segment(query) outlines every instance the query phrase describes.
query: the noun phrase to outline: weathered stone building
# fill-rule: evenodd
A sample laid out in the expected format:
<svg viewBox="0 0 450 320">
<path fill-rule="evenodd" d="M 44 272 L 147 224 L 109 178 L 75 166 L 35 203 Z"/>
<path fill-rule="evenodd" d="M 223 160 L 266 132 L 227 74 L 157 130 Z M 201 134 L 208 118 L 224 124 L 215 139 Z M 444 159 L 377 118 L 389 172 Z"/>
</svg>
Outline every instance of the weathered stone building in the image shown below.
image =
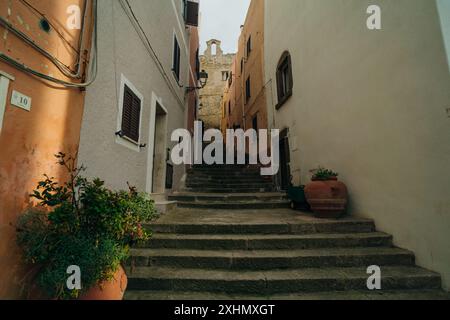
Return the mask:
<svg viewBox="0 0 450 320">
<path fill-rule="evenodd" d="M 200 92 L 200 97 L 199 120 L 204 121 L 205 129 L 214 128 L 219 129 L 221 125 L 222 111 L 222 100 L 224 89 L 228 80 L 232 76 L 231 69 L 235 54 L 224 54 L 221 48 L 221 41 L 213 39 L 207 42 L 207 48 L 203 55 L 200 57 L 201 69 L 208 73 L 209 78 L 206 86 Z"/>
</svg>

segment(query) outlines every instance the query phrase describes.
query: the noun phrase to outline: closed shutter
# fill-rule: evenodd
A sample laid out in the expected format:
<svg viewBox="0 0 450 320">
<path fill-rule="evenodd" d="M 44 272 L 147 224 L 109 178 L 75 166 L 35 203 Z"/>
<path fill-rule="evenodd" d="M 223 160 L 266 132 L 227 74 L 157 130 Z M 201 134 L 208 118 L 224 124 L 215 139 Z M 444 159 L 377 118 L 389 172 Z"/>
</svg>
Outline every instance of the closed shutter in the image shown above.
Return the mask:
<svg viewBox="0 0 450 320">
<path fill-rule="evenodd" d="M 129 87 L 125 85 L 124 91 L 124 95 L 122 117 L 122 135 L 127 138 L 139 144 L 140 132 L 140 126 L 141 104 L 141 100 L 133 92 Z"/>
<path fill-rule="evenodd" d="M 186 25 L 197 27 L 198 27 L 199 15 L 199 3 L 191 1 L 187 1 L 186 23 Z"/>
<path fill-rule="evenodd" d="M 178 41 L 176 37 L 174 37 L 174 43 L 173 62 L 173 71 L 177 79 L 178 81 L 180 77 L 180 64 L 181 52 L 180 47 Z"/>
</svg>

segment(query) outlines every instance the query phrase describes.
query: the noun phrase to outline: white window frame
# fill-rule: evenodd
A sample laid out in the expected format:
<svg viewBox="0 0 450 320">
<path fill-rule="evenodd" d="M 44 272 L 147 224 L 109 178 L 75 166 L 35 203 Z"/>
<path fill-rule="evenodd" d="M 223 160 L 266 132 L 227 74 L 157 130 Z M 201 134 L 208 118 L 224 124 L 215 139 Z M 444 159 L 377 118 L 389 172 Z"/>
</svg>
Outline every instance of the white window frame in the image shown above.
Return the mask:
<svg viewBox="0 0 450 320">
<path fill-rule="evenodd" d="M 9 89 L 9 85 L 10 81 L 14 81 L 15 80 L 14 76 L 11 75 L 5 72 L 0 70 L 0 132 L 1 134 L 3 124 L 4 116 L 4 115 L 6 111 L 7 100 Z"/>
<path fill-rule="evenodd" d="M 123 103 L 124 102 L 125 84 L 141 101 L 141 108 L 139 124 L 139 142 L 137 143 L 130 140 L 125 137 L 121 137 L 118 135 L 116 135 L 116 143 L 136 152 L 141 152 L 142 136 L 142 121 L 144 110 L 144 96 L 140 92 L 133 84 L 133 83 L 126 78 L 123 74 L 121 74 L 119 102 L 118 105 L 118 113 L 116 133 L 122 130 Z"/>
</svg>

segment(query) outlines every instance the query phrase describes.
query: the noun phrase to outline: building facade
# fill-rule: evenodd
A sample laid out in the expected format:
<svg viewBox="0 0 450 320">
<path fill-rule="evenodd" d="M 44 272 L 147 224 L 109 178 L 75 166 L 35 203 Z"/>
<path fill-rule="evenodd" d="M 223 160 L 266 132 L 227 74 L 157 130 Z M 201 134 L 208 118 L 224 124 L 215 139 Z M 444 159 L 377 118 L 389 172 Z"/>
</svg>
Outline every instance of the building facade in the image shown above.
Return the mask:
<svg viewBox="0 0 450 320">
<path fill-rule="evenodd" d="M 86 0 L 60 0 L 56 1 L 34 1 L 28 4 L 21 1 L 0 1 L 0 117 L 0 270 L 0 299 L 12 299 L 20 297 L 25 272 L 16 243 L 16 219 L 25 209 L 35 205 L 29 196 L 45 173 L 59 180 L 67 180 L 67 175 L 56 162 L 54 155 L 60 152 L 75 155 L 78 149 L 84 100 L 84 88 L 95 78 L 95 70 L 90 68 L 95 63 L 96 57 L 90 50 L 95 18 L 94 1 Z"/>
<path fill-rule="evenodd" d="M 293 177 L 292 183 L 296 185 L 309 183 L 309 170 L 321 165 L 337 171 L 350 190 L 350 212 L 354 215 L 375 219 L 379 230 L 394 234 L 395 245 L 415 251 L 418 265 L 440 272 L 447 289 L 450 288 L 449 214 L 450 167 L 450 117 L 450 77 L 444 41 L 448 36 L 442 26 L 436 1 L 422 0 L 376 1 L 381 11 L 381 30 L 371 30 L 367 26 L 369 1 L 349 0 L 345 2 L 306 0 L 266 0 L 265 31 L 265 68 L 266 80 L 271 83 L 268 94 L 269 127 L 283 130 L 283 141 L 288 141 L 282 166 L 291 172 L 285 178 Z"/>
<path fill-rule="evenodd" d="M 171 134 L 175 129 L 191 127 L 194 118 L 197 90 L 190 91 L 188 87 L 195 87 L 196 73 L 191 67 L 198 51 L 198 35 L 196 29 L 187 25 L 186 1 L 176 0 L 165 1 L 155 0 L 139 0 L 131 2 L 116 0 L 99 2 L 99 54 L 102 58 L 99 62 L 99 72 L 97 81 L 87 90 L 86 103 L 81 134 L 80 161 L 87 167 L 87 176 L 103 178 L 108 186 L 114 189 L 125 189 L 128 183 L 150 194 L 158 201 L 164 201 L 166 193 L 176 190 L 184 173 L 183 166 L 173 166 L 169 156 L 172 146 L 177 143 L 171 141 Z"/>
<path fill-rule="evenodd" d="M 205 129 L 220 129 L 222 116 L 222 106 L 223 91 L 231 75 L 231 68 L 234 56 L 234 54 L 224 54 L 221 48 L 221 41 L 213 39 L 207 42 L 207 48 L 203 55 L 200 56 L 200 61 L 201 69 L 208 73 L 208 81 L 205 87 L 200 91 L 199 119 L 203 122 Z"/>
<path fill-rule="evenodd" d="M 233 77 L 225 89 L 224 97 L 222 103 L 223 110 L 222 115 L 223 130 L 233 128 L 252 129 L 267 129 L 267 116 L 266 87 L 264 73 L 264 0 L 252 0 L 247 15 L 244 25 L 241 28 L 241 32 L 238 43 L 238 51 L 233 62 Z"/>
</svg>

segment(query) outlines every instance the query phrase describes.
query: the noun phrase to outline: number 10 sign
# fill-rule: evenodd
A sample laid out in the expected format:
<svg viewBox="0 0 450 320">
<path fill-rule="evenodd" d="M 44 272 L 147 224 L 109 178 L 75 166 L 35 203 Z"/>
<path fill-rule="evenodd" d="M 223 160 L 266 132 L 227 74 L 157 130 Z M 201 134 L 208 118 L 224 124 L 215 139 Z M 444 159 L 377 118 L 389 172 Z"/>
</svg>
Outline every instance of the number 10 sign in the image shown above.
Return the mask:
<svg viewBox="0 0 450 320">
<path fill-rule="evenodd" d="M 31 106 L 32 100 L 31 98 L 21 93 L 14 90 L 12 93 L 11 102 L 12 105 L 16 106 L 25 110 L 29 111 L 31 110 Z"/>
</svg>

